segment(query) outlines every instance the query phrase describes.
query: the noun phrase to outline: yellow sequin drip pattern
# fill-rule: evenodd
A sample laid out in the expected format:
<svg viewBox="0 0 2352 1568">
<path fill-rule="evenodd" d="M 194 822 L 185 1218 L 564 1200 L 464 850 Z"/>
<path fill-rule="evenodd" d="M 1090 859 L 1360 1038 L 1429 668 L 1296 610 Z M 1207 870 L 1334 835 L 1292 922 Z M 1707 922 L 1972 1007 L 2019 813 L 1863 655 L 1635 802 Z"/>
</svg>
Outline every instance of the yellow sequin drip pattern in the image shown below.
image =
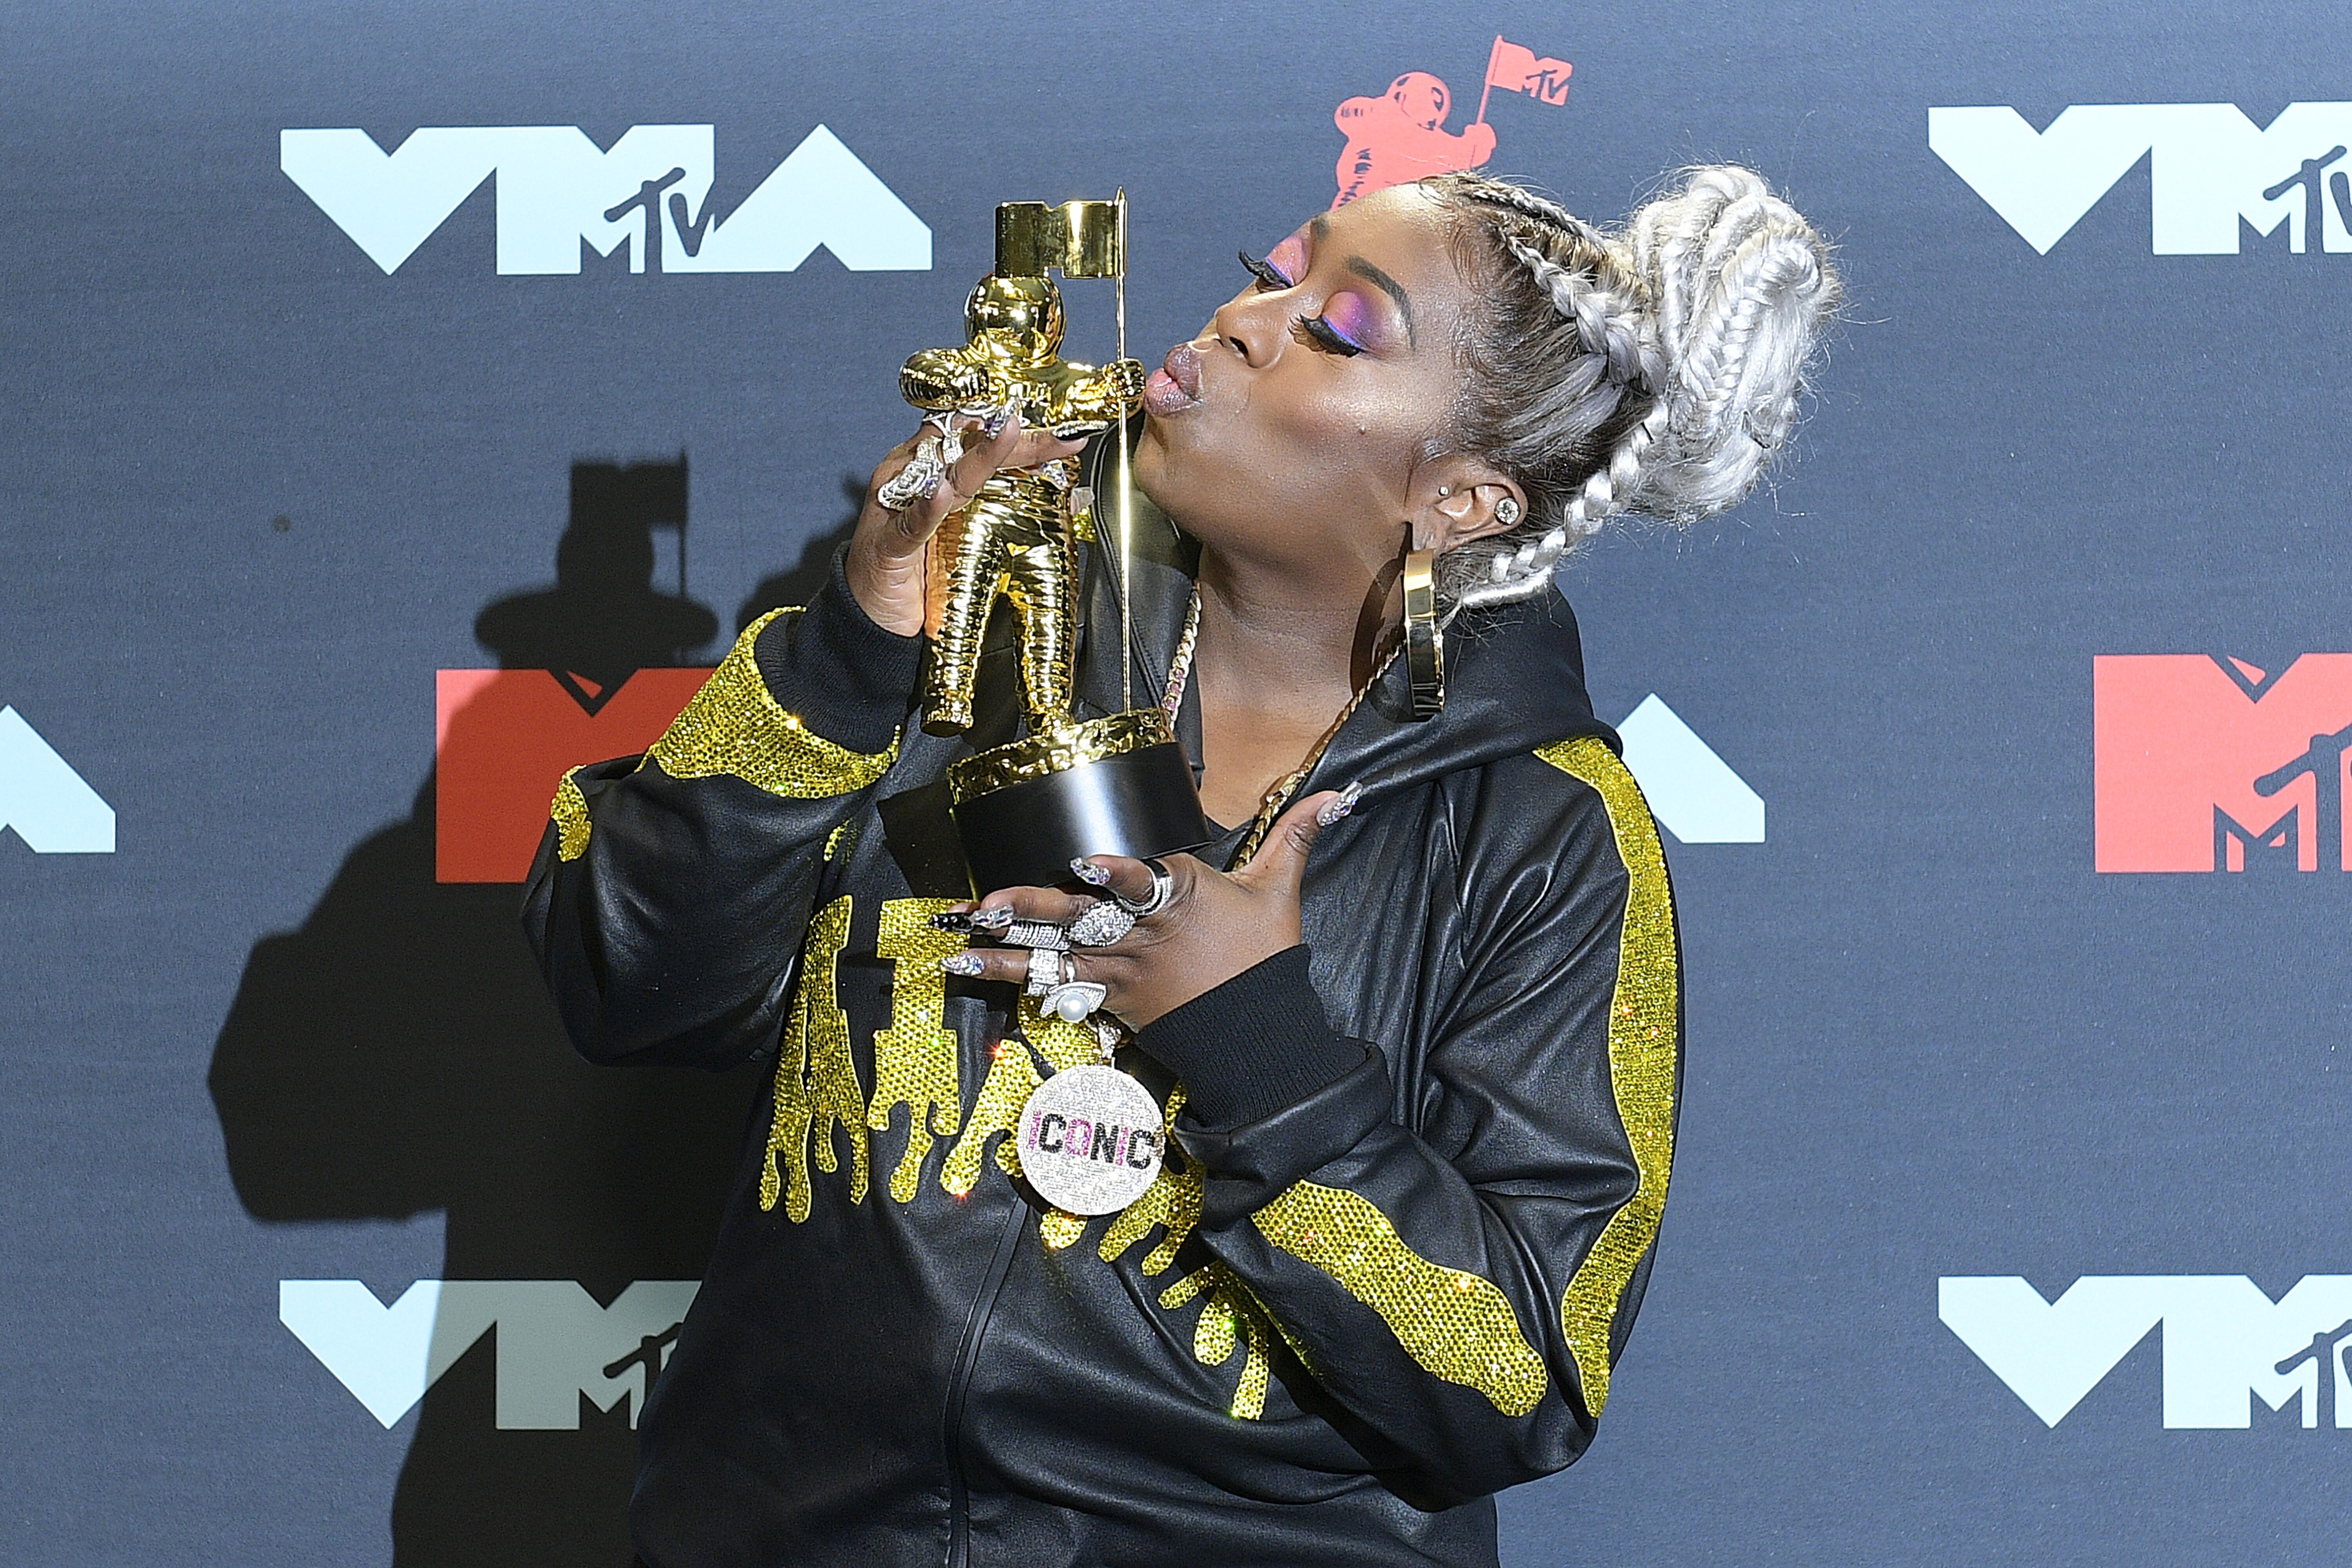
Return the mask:
<svg viewBox="0 0 2352 1568">
<path fill-rule="evenodd" d="M 888 1130 L 894 1107 L 904 1103 L 908 1113 L 908 1140 L 890 1179 L 889 1193 L 900 1204 L 913 1201 L 935 1135 L 954 1134 L 961 1122 L 957 1037 L 945 1028 L 945 977 L 940 960 L 963 949 L 966 937 L 931 926 L 930 915 L 951 907 L 951 900 L 911 898 L 888 901 L 882 908 L 877 953 L 894 961 L 891 1025 L 874 1035 L 875 1083 L 866 1125 L 876 1133 Z"/>
<path fill-rule="evenodd" d="M 1204 1365 L 1221 1366 L 1230 1359 L 1237 1343 L 1247 1346 L 1239 1385 L 1228 1411 L 1238 1419 L 1257 1419 L 1262 1416 L 1268 1382 L 1267 1330 L 1280 1328 L 1223 1264 L 1210 1264 L 1173 1282 L 1158 1298 L 1163 1309 L 1174 1309 L 1206 1292 L 1192 1342 L 1194 1357 Z M 1140 1271 L 1150 1278 L 1164 1273 L 1200 1223 L 1204 1188 L 1201 1170 L 1173 1148 L 1172 1125 L 1187 1097 L 1182 1084 L 1172 1086 L 1163 1119 L 1163 1131 L 1170 1134 L 1171 1155 L 1146 1193 L 1115 1217 L 1097 1247 L 1098 1254 L 1107 1264 L 1117 1260 L 1158 1228 L 1161 1239 L 1141 1259 Z"/>
<path fill-rule="evenodd" d="M 1051 1209 L 1040 1217 L 1040 1233 L 1043 1243 L 1049 1250 L 1059 1251 L 1075 1245 L 1082 1239 L 1090 1218 L 1057 1209 Z"/>
<path fill-rule="evenodd" d="M 559 860 L 567 862 L 577 860 L 584 853 L 591 836 L 592 825 L 583 794 L 577 786 L 574 776 L 578 770 L 576 767 L 563 773 L 551 806 L 551 819 L 559 829 L 557 851 Z"/>
<path fill-rule="evenodd" d="M 761 633 L 777 616 L 799 612 L 788 609 L 772 612 L 750 624 L 727 657 L 645 758 L 673 778 L 684 779 L 726 775 L 740 779 L 771 794 L 788 799 L 822 799 L 865 789 L 880 779 L 898 757 L 897 742 L 879 754 L 859 754 L 815 735 L 776 703 L 758 668 L 752 651 Z"/>
<path fill-rule="evenodd" d="M 1026 1050 L 1018 1040 L 1007 1039 L 996 1044 L 989 1071 L 961 1134 L 942 1166 L 941 1185 L 952 1197 L 964 1197 L 977 1186 L 982 1158 L 992 1137 L 1006 1134 L 994 1152 L 998 1164 L 1009 1176 L 1020 1176 L 1013 1137 L 1022 1108 L 1042 1081 Z M 1024 997 L 1019 1003 L 1018 1027 L 1056 1071 L 1098 1061 L 1101 1052 L 1091 1028 L 1040 1013 L 1034 999 Z"/>
<path fill-rule="evenodd" d="M 832 1134 L 837 1124 L 850 1135 L 853 1155 L 852 1203 L 863 1201 L 868 1179 L 866 1108 L 850 1056 L 847 1021 L 835 990 L 836 963 L 849 935 L 853 904 L 845 894 L 824 905 L 811 921 L 803 945 L 798 988 L 783 1034 L 775 1082 L 773 1114 L 759 1200 L 763 1210 L 774 1209 L 782 1196 L 790 1219 L 804 1221 L 810 1210 L 809 1143 L 814 1133 L 817 1167 L 830 1173 L 838 1167 Z"/>
<path fill-rule="evenodd" d="M 1180 1082 L 1171 1089 L 1163 1117 L 1163 1132 L 1169 1155 L 1153 1182 L 1144 1194 L 1115 1217 L 1097 1247 L 1102 1261 L 1113 1262 L 1147 1236 L 1155 1226 L 1162 1229 L 1161 1240 L 1144 1257 L 1139 1268 L 1146 1276 L 1157 1276 L 1171 1265 L 1179 1249 L 1196 1228 L 1201 1216 L 1203 1194 L 1201 1172 L 1174 1148 L 1173 1123 L 1187 1096 Z M 1177 1171 L 1178 1161 L 1183 1161 L 1184 1169 Z"/>
<path fill-rule="evenodd" d="M 1211 1263 L 1175 1281 L 1158 1298 L 1163 1310 L 1176 1308 L 1204 1294 L 1201 1315 L 1195 1326 L 1193 1354 L 1202 1365 L 1221 1366 L 1230 1359 L 1237 1344 L 1247 1347 L 1240 1380 L 1228 1413 L 1238 1419 L 1255 1420 L 1262 1416 L 1269 1379 L 1268 1337 L 1253 1299 L 1222 1263 Z"/>
<path fill-rule="evenodd" d="M 1672 1165 L 1678 1045 L 1679 972 L 1670 887 L 1660 838 L 1639 788 L 1621 760 L 1597 737 L 1584 737 L 1543 747 L 1534 755 L 1593 789 L 1605 805 L 1630 883 L 1620 938 L 1619 974 L 1609 1021 L 1608 1048 L 1612 1094 L 1640 1175 L 1636 1192 L 1611 1219 L 1568 1285 L 1560 1308 L 1563 1333 L 1579 1370 L 1589 1411 L 1597 1417 L 1607 1402 L 1610 1376 L 1610 1334 L 1623 1292 L 1658 1231 Z"/>
<path fill-rule="evenodd" d="M 1353 1192 L 1300 1181 L 1257 1212 L 1252 1220 L 1272 1243 L 1334 1278 L 1349 1294 L 1379 1312 L 1407 1353 L 1435 1376 L 1475 1389 L 1507 1416 L 1524 1416 L 1537 1407 L 1549 1382 L 1542 1359 L 1525 1338 L 1507 1300 L 1493 1283 L 1474 1273 L 1438 1266 L 1411 1250 L 1379 1208 Z"/>
</svg>

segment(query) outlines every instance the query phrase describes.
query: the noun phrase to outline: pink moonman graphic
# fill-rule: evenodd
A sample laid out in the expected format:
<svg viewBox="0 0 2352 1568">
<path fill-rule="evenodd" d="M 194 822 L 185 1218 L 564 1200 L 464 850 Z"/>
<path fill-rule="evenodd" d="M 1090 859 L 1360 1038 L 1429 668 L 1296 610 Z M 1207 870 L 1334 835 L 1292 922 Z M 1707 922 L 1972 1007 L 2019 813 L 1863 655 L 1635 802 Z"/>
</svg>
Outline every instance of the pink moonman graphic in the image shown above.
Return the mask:
<svg viewBox="0 0 2352 1568">
<path fill-rule="evenodd" d="M 1338 193 L 1332 205 L 1336 208 L 1370 193 L 1439 172 L 1477 167 L 1492 156 L 1496 143 L 1494 129 L 1481 121 L 1456 134 L 1442 129 L 1450 109 L 1450 92 L 1444 81 L 1430 73 L 1414 71 L 1398 77 L 1381 98 L 1359 97 L 1348 99 L 1336 110 L 1335 124 L 1349 140 L 1337 164 Z"/>
<path fill-rule="evenodd" d="M 1433 174 L 1482 166 L 1496 151 L 1496 132 L 1486 121 L 1486 104 L 1495 88 L 1523 93 L 1556 107 L 1565 102 L 1572 68 L 1568 62 L 1542 57 L 1497 37 L 1491 49 L 1477 120 L 1458 133 L 1443 129 L 1451 107 L 1451 91 L 1441 78 L 1427 72 L 1411 71 L 1394 78 L 1384 96 L 1349 98 L 1337 110 L 1334 122 L 1348 141 L 1337 164 L 1336 208 L 1372 192 Z"/>
</svg>

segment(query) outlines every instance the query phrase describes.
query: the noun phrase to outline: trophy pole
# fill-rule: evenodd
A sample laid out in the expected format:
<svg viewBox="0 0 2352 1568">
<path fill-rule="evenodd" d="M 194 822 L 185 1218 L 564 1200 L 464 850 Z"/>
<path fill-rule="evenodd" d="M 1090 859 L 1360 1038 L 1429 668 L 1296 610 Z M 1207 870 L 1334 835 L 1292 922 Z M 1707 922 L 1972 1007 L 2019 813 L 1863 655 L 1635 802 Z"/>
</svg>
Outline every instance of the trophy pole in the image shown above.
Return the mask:
<svg viewBox="0 0 2352 1568">
<path fill-rule="evenodd" d="M 1119 466 L 1118 498 L 1119 545 L 1119 593 L 1121 637 L 1122 710 L 1132 709 L 1132 613 L 1133 524 L 1131 454 L 1129 448 L 1129 422 L 1123 417 L 1117 422 Z M 1121 362 L 1129 359 L 1126 308 L 1127 201 L 1123 186 L 1118 188 L 1116 198 L 1119 266 L 1115 284 L 1117 356 Z"/>
</svg>

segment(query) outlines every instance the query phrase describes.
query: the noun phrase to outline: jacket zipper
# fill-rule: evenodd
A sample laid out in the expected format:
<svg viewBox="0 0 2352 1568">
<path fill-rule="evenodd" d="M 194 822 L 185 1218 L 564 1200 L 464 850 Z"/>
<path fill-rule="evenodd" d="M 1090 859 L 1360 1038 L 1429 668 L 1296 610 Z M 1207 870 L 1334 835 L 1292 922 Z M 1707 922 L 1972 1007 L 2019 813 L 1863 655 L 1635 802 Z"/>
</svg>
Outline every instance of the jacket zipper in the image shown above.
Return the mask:
<svg viewBox="0 0 2352 1568">
<path fill-rule="evenodd" d="M 1029 1215 L 1027 1205 L 1015 1199 L 1011 1205 L 1006 1223 L 994 1249 L 984 1281 L 970 1309 L 945 1406 L 943 1446 L 950 1483 L 950 1534 L 945 1561 L 946 1568 L 969 1568 L 968 1486 L 962 1465 L 961 1431 L 971 1380 L 977 1363 L 980 1348 Z"/>
</svg>

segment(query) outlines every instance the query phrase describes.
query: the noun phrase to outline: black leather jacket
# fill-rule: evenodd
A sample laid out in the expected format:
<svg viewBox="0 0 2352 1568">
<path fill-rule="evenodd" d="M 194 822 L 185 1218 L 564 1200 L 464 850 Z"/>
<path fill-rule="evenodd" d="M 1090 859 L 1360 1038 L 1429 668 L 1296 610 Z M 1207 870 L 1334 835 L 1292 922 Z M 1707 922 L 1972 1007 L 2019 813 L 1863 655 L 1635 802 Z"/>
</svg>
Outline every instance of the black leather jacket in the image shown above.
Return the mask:
<svg viewBox="0 0 2352 1568">
<path fill-rule="evenodd" d="M 1569 1465 L 1587 1446 L 1643 1288 L 1668 1179 L 1681 1058 L 1678 936 L 1657 830 L 1585 695 L 1575 625 L 1559 600 L 1458 619 L 1447 636 L 1449 699 L 1433 721 L 1401 720 L 1402 671 L 1343 727 L 1305 789 L 1364 780 L 1363 801 L 1315 847 L 1305 888 L 1305 942 L 1147 1028 L 1121 1061 L 1173 1107 L 1174 1155 L 1151 1190 L 1123 1214 L 1086 1222 L 1049 1211 L 1023 1186 L 1006 1133 L 1040 1070 L 1091 1059 L 1091 1035 L 1042 1020 L 1004 985 L 945 977 L 936 960 L 961 945 L 926 918 L 965 890 L 943 813 L 942 769 L 969 747 L 909 724 L 921 651 L 860 613 L 836 568 L 809 607 L 757 622 L 648 758 L 583 767 L 566 779 L 526 894 L 526 925 L 573 1039 L 595 1061 L 662 1057 L 712 1066 L 777 1053 L 775 1103 L 747 1145 L 716 1257 L 642 1424 L 635 1538 L 652 1568 L 1140 1565 L 1482 1564 L 1496 1560 L 1492 1492 Z M 1188 586 L 1170 539 L 1136 570 L 1138 700 L 1156 701 Z M 1096 639 L 1081 662 L 1082 712 L 1118 706 L 1116 637 Z M 1090 564 L 1091 625 L 1118 625 L 1106 562 Z M 982 690 L 1011 691 L 1001 656 Z"/>
</svg>

